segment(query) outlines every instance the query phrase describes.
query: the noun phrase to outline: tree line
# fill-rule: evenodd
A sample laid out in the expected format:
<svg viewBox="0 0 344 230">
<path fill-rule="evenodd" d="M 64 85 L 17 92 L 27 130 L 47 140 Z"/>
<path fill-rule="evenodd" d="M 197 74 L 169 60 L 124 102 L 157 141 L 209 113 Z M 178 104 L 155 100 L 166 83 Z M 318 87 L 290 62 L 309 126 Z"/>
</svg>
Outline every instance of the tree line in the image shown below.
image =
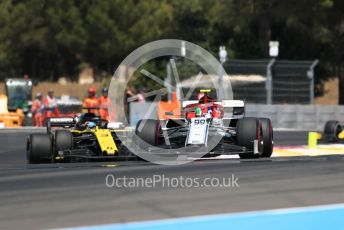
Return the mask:
<svg viewBox="0 0 344 230">
<path fill-rule="evenodd" d="M 1 0 L 0 5 L 0 78 L 21 76 L 25 73 L 38 80 L 55 80 L 61 76 L 76 77 L 81 67 L 90 66 L 95 70 L 96 74 L 105 73 L 111 74 L 124 57 L 140 45 L 154 40 L 168 38 L 181 39 L 193 42 L 217 55 L 219 45 L 226 45 L 229 58 L 240 58 L 247 59 L 268 57 L 268 41 L 277 40 L 280 44 L 280 58 L 293 60 L 320 59 L 320 65 L 317 69 L 316 91 L 319 95 L 322 91 L 322 82 L 329 77 L 339 76 L 342 91 L 339 102 L 344 103 L 344 0 L 290 0 L 286 1 L 274 0 L 128 0 Z"/>
</svg>

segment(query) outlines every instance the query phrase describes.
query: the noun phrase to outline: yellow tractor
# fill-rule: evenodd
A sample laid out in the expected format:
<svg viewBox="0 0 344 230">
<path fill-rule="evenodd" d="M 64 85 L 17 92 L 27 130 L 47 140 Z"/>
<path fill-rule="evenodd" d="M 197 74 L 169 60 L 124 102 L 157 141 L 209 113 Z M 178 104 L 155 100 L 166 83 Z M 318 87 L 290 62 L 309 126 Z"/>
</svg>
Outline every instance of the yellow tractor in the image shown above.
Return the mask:
<svg viewBox="0 0 344 230">
<path fill-rule="evenodd" d="M 6 80 L 5 85 L 6 95 L 0 95 L 0 127 L 20 127 L 24 125 L 31 125 L 32 121 L 30 109 L 32 97 L 32 81 L 28 79 L 19 79 L 14 78 Z"/>
<path fill-rule="evenodd" d="M 23 110 L 19 109 L 15 110 L 14 112 L 10 112 L 8 109 L 8 99 L 6 95 L 2 94 L 0 96 L 0 126 L 1 128 L 6 127 L 20 127 L 23 125 L 23 121 L 24 115 Z"/>
</svg>

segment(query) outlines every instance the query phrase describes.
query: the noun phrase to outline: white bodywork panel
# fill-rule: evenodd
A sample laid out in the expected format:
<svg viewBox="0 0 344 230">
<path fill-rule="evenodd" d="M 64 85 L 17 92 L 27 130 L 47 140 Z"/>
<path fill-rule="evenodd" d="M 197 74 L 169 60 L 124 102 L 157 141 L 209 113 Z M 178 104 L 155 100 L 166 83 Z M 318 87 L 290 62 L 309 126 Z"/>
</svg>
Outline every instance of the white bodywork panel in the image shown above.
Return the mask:
<svg viewBox="0 0 344 230">
<path fill-rule="evenodd" d="M 199 145 L 202 144 L 206 145 L 207 144 L 208 132 L 209 125 L 206 120 L 205 118 L 192 118 L 188 135 L 186 142 L 186 145 L 191 145 L 195 144 Z"/>
<path fill-rule="evenodd" d="M 50 118 L 50 122 L 53 123 L 58 123 L 56 124 L 61 123 L 74 123 L 74 118 L 70 117 L 62 117 L 58 118 Z"/>
<path fill-rule="evenodd" d="M 226 108 L 240 107 L 244 107 L 245 105 L 244 106 L 244 101 L 240 100 L 224 100 L 221 102 L 214 102 L 217 104 L 221 105 Z"/>
</svg>

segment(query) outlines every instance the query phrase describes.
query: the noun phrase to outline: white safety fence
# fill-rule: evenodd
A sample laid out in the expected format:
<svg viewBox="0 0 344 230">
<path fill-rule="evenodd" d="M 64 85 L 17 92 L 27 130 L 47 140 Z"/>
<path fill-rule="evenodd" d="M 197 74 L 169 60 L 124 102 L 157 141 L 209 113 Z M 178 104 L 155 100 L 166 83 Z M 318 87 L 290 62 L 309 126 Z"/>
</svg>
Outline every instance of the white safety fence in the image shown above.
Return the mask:
<svg viewBox="0 0 344 230">
<path fill-rule="evenodd" d="M 246 117 L 267 117 L 271 119 L 274 128 L 286 129 L 307 130 L 322 131 L 327 120 L 337 120 L 344 123 L 344 106 L 303 105 L 283 105 L 247 104 L 246 107 Z M 140 103 L 131 103 L 130 108 L 130 124 L 134 125 L 146 115 L 146 118 L 157 119 L 157 106 L 151 103 L 145 102 Z"/>
</svg>

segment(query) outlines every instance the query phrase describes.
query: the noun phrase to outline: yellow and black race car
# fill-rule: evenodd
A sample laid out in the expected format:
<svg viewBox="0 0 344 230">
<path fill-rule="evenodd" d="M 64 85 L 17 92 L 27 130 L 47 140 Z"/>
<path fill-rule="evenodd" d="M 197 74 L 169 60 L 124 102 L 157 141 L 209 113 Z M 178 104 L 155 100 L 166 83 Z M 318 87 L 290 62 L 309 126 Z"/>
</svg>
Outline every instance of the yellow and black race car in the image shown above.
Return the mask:
<svg viewBox="0 0 344 230">
<path fill-rule="evenodd" d="M 104 120 L 92 113 L 85 113 L 76 117 L 50 118 L 47 122 L 47 133 L 35 133 L 28 136 L 27 141 L 27 162 L 31 164 L 37 163 L 60 162 L 67 162 L 85 159 L 88 160 L 116 160 L 127 159 L 134 156 L 124 145 L 120 140 L 119 135 L 128 135 L 128 130 L 124 129 L 108 127 L 108 121 Z"/>
</svg>

